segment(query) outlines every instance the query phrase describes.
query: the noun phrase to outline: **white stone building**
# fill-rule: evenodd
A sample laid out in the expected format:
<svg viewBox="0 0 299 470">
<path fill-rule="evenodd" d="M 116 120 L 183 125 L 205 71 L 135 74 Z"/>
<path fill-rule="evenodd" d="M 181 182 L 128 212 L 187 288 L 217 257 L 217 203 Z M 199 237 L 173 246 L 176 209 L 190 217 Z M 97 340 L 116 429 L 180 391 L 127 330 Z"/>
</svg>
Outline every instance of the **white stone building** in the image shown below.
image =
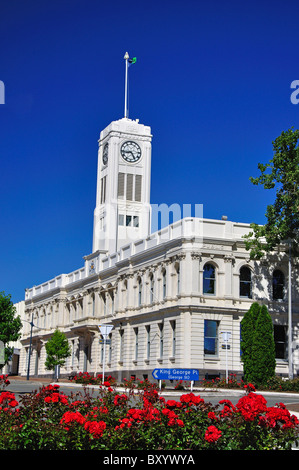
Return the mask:
<svg viewBox="0 0 299 470">
<path fill-rule="evenodd" d="M 211 220 L 200 217 L 185 217 L 151 234 L 152 212 L 150 201 L 151 161 L 151 129 L 133 120 L 123 118 L 110 124 L 101 134 L 99 139 L 96 206 L 94 213 L 93 252 L 84 257 L 84 266 L 73 272 L 61 275 L 25 291 L 25 319 L 19 369 L 21 375 L 27 375 L 30 335 L 30 320 L 34 323 L 29 376 L 46 376 L 50 374 L 45 368 L 46 344 L 56 328 L 66 333 L 72 353 L 61 370 L 61 376 L 67 376 L 73 371 L 87 371 L 92 374 L 102 372 L 104 350 L 99 325 L 108 324 L 113 325 L 106 348 L 105 373 L 120 381 L 131 376 L 153 379 L 152 372 L 155 368 L 192 368 L 200 370 L 200 378 L 208 376 L 225 376 L 227 364 L 229 372 L 242 376 L 242 364 L 240 360 L 240 322 L 254 300 L 266 303 L 273 318 L 277 357 L 277 374 L 288 375 L 287 338 L 287 254 L 282 250 L 262 262 L 252 262 L 241 237 L 249 231 L 249 225 L 228 221 L 225 217 L 220 220 Z M 293 306 L 294 374 L 299 367 L 299 359 L 296 355 L 296 343 L 298 339 L 299 298 L 297 288 L 293 292 Z M 223 331 L 232 333 L 228 350 L 223 349 Z M 298 284 L 298 267 L 293 265 L 294 287 Z"/>
</svg>

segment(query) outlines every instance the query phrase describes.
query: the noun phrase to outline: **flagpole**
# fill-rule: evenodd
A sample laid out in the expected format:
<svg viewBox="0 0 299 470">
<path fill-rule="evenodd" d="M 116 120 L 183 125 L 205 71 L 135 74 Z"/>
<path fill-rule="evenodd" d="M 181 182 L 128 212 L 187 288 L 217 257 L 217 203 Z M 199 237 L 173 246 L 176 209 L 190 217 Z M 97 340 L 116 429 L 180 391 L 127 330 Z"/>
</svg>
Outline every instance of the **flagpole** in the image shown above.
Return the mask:
<svg viewBox="0 0 299 470">
<path fill-rule="evenodd" d="M 129 55 L 127 51 L 124 57 L 124 58 L 126 62 L 125 67 L 125 98 L 124 113 L 124 117 L 127 118 L 127 97 L 128 79 L 128 63 Z"/>
</svg>

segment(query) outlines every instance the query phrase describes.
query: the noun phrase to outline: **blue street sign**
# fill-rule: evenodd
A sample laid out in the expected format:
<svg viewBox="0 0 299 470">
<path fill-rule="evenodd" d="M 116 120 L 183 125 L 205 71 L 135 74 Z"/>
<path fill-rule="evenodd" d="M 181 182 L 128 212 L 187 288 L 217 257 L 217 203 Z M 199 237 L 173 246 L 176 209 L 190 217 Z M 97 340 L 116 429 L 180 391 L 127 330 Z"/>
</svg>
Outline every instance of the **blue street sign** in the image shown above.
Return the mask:
<svg viewBox="0 0 299 470">
<path fill-rule="evenodd" d="M 199 380 L 199 371 L 195 369 L 179 369 L 159 368 L 153 370 L 152 375 L 155 379 L 160 380 L 176 380 L 191 381 L 195 381 Z"/>
</svg>

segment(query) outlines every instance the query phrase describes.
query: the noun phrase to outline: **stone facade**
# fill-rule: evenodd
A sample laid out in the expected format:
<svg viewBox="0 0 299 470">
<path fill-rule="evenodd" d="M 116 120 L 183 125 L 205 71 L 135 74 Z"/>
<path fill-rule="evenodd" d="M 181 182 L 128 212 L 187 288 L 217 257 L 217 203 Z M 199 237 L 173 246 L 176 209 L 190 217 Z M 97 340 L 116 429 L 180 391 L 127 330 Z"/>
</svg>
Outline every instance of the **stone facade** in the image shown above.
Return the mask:
<svg viewBox="0 0 299 470">
<path fill-rule="evenodd" d="M 282 248 L 265 261 L 252 262 L 245 248 L 243 235 L 249 232 L 249 225 L 225 220 L 212 220 L 195 217 L 186 217 L 153 233 L 149 233 L 149 182 L 151 137 L 149 129 L 129 120 L 121 120 L 106 129 L 99 142 L 99 153 L 97 203 L 95 213 L 93 252 L 84 257 L 84 267 L 68 274 L 62 274 L 40 285 L 26 290 L 25 301 L 25 318 L 19 369 L 21 375 L 27 374 L 30 333 L 30 323 L 33 319 L 32 350 L 30 368 L 30 376 L 46 376 L 51 374 L 45 369 L 46 343 L 57 328 L 67 336 L 72 353 L 60 371 L 61 376 L 67 376 L 73 371 L 87 371 L 92 374 L 101 373 L 105 363 L 105 375 L 111 375 L 120 381 L 131 376 L 151 379 L 154 368 L 194 368 L 200 370 L 200 377 L 225 376 L 227 364 L 229 372 L 243 376 L 240 352 L 240 322 L 254 300 L 267 304 L 273 319 L 277 349 L 277 374 L 288 375 L 287 340 L 287 269 L 288 257 Z M 116 179 L 118 172 L 141 176 L 145 183 L 137 202 L 118 197 Z M 122 161 L 116 150 L 128 139 L 138 141 L 142 150 L 145 145 L 145 157 L 135 163 Z M 142 238 L 138 239 L 124 233 L 124 225 L 118 229 L 120 209 L 125 216 L 130 210 L 139 216 Z M 299 299 L 297 287 L 293 291 L 293 361 L 295 375 L 299 366 L 297 355 Z M 99 326 L 105 324 L 113 325 L 106 348 L 105 362 L 103 356 L 104 348 Z M 106 201 L 101 195 L 103 174 L 111 184 Z M 114 149 L 108 163 L 102 164 L 104 148 L 106 142 Z M 105 244 L 105 238 L 117 238 L 115 232 L 122 233 L 123 243 Z M 228 351 L 224 349 L 222 332 L 231 332 Z M 298 266 L 293 266 L 294 286 L 298 285 Z M 117 246 L 117 251 L 110 251 L 110 246 Z M 130 125 L 130 135 L 125 127 L 126 123 Z M 113 210 L 107 205 L 113 202 Z M 105 237 L 101 232 L 106 227 Z"/>
<path fill-rule="evenodd" d="M 72 347 L 72 354 L 61 371 L 62 375 L 75 371 L 101 372 L 103 364 L 103 348 L 99 325 L 108 323 L 114 326 L 110 336 L 111 342 L 106 346 L 105 372 L 121 380 L 132 375 L 151 378 L 152 370 L 158 367 L 191 368 L 199 369 L 201 376 L 225 374 L 226 351 L 222 347 L 221 331 L 228 331 L 232 333 L 228 355 L 228 371 L 242 375 L 242 364 L 240 360 L 240 321 L 254 300 L 266 303 L 276 325 L 287 325 L 287 304 L 285 299 L 273 300 L 272 283 L 273 271 L 278 268 L 287 275 L 287 257 L 283 252 L 274 256 L 271 262 L 256 262 L 250 261 L 241 236 L 248 231 L 248 226 L 227 221 L 184 219 L 173 225 L 173 234 L 177 230 L 179 235 L 161 243 L 164 234 L 162 230 L 139 242 L 134 243 L 107 257 L 94 253 L 92 259 L 85 259 L 85 267 L 69 275 L 61 276 L 27 291 L 25 305 L 26 324 L 23 332 L 20 371 L 21 375 L 26 374 L 27 369 L 30 322 L 33 317 L 33 347 L 30 375 L 44 375 L 48 373 L 44 367 L 46 342 L 57 327 L 65 333 Z M 240 272 L 242 267 L 248 267 L 251 274 L 250 297 L 240 296 Z M 205 342 L 209 340 L 204 326 L 207 320 L 212 321 L 211 326 L 216 328 L 216 337 L 210 340 L 215 343 L 215 350 L 205 352 Z M 209 281 L 209 286 L 214 286 L 214 292 L 205 293 L 205 268 L 208 264 L 215 268 L 215 278 Z M 298 339 L 298 293 L 293 304 L 294 340 Z M 285 356 L 277 359 L 277 373 L 288 374 L 288 365 L 285 347 Z M 193 228 L 195 223 L 202 225 L 203 238 L 194 237 Z M 91 263 L 99 267 L 90 273 Z M 299 367 L 296 359 L 295 368 Z"/>
</svg>

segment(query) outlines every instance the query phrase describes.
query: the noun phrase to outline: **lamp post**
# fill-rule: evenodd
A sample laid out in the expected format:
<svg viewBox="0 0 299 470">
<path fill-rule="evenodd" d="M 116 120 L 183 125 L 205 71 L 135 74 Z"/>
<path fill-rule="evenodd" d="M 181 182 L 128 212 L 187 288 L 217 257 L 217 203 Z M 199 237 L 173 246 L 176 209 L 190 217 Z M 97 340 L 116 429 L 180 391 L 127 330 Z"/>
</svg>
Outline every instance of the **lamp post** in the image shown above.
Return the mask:
<svg viewBox="0 0 299 470">
<path fill-rule="evenodd" d="M 291 267 L 291 255 L 292 241 L 288 240 L 289 249 L 288 264 L 288 352 L 289 374 L 289 379 L 292 380 L 293 378 L 293 367 L 292 346 L 292 288 L 291 281 L 292 279 L 291 274 L 292 276 Z"/>
<path fill-rule="evenodd" d="M 25 320 L 21 320 L 28 322 L 30 325 L 30 335 L 29 350 L 28 357 L 27 374 L 27 380 L 29 380 L 30 370 L 31 351 L 32 345 L 32 339 L 33 325 L 35 328 L 39 328 L 37 326 L 33 324 L 33 313 L 32 311 L 32 316 L 31 321 Z M 41 329 L 40 327 L 39 329 Z"/>
<path fill-rule="evenodd" d="M 32 317 L 31 322 L 28 323 L 31 325 L 30 332 L 30 339 L 29 348 L 28 359 L 27 376 L 27 380 L 29 380 L 30 367 L 31 351 L 32 341 L 32 337 L 33 323 L 33 311 L 32 313 Z"/>
</svg>

